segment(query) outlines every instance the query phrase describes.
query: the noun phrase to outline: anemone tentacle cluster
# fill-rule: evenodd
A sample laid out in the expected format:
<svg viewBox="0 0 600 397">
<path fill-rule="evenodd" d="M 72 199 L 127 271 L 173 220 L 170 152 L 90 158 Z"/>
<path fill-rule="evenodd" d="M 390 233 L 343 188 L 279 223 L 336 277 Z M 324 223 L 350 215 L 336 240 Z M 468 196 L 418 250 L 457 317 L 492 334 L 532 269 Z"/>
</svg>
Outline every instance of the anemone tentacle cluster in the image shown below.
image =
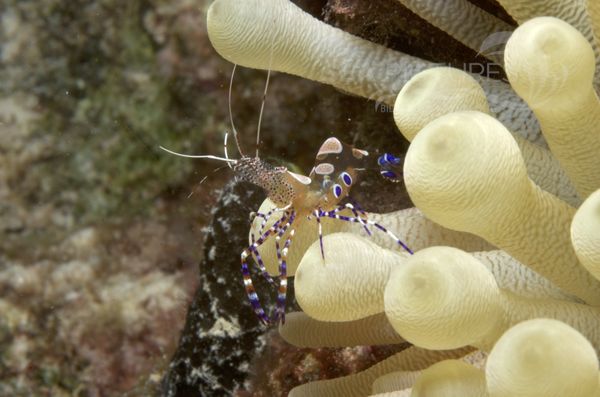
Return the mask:
<svg viewBox="0 0 600 397">
<path fill-rule="evenodd" d="M 600 352 L 600 104 L 595 88 L 600 15 L 596 2 L 531 1 L 526 8 L 521 1 L 499 1 L 520 24 L 507 43 L 503 60 L 510 85 L 434 65 L 365 41 L 318 22 L 285 0 L 248 1 L 242 6 L 231 0 L 217 0 L 209 13 L 209 34 L 215 48 L 228 60 L 250 67 L 271 68 L 330 84 L 358 95 L 395 102 L 394 117 L 399 129 L 411 143 L 404 166 L 405 185 L 416 208 L 368 216 L 396 231 L 416 253 L 412 256 L 398 251 L 383 239 L 360 237 L 360 225 L 326 222 L 324 243 L 330 253 L 323 260 L 312 223 L 297 229 L 295 253 L 290 255 L 289 274 L 295 274 L 296 297 L 304 312 L 289 315 L 279 334 L 298 346 L 333 346 L 411 342 L 414 346 L 365 371 L 348 377 L 311 383 L 294 388 L 289 396 L 576 396 L 600 396 L 598 357 Z M 410 2 L 425 8 L 418 13 L 442 23 L 429 2 Z M 548 147 L 540 146 L 537 120 Z M 451 3 L 467 14 L 465 3 L 455 0 Z M 277 274 L 276 263 L 265 263 L 270 272 Z M 454 25 L 446 31 L 461 36 Z M 261 210 L 274 206 L 267 200 Z"/>
<path fill-rule="evenodd" d="M 403 5 L 430 23 L 449 34 L 454 38 L 473 50 L 478 51 L 482 50 L 482 45 L 491 35 L 498 34 L 507 33 L 513 30 L 512 26 L 496 17 L 477 7 L 473 4 L 466 0 L 453 0 L 442 2 L 431 0 L 426 1 L 418 0 L 399 0 Z M 491 56 L 493 60 L 501 62 L 501 58 L 494 54 L 485 54 L 489 57 Z"/>
<path fill-rule="evenodd" d="M 249 0 L 242 2 L 234 0 L 217 0 L 210 7 L 207 18 L 209 38 L 217 52 L 227 60 L 245 67 L 280 71 L 328 84 L 350 93 L 393 105 L 395 97 L 402 87 L 415 73 L 438 65 L 370 42 L 326 24 L 314 18 L 287 0 Z M 537 121 L 525 104 L 504 82 L 478 76 L 489 100 L 492 112 L 511 129 L 536 142 L 543 142 Z"/>
</svg>

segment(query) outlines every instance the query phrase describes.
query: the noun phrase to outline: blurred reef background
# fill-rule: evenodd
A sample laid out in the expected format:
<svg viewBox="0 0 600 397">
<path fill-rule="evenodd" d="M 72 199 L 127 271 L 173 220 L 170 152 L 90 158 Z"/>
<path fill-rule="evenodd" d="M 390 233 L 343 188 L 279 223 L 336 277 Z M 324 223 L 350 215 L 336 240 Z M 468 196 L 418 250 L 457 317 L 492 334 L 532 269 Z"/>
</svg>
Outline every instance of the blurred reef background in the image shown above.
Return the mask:
<svg viewBox="0 0 600 397">
<path fill-rule="evenodd" d="M 228 130 L 227 91 L 232 66 L 216 54 L 207 38 L 205 16 L 210 0 L 72 0 L 3 1 L 0 12 L 0 396 L 187 396 L 204 395 L 281 396 L 298 383 L 355 372 L 394 352 L 391 348 L 295 349 L 258 324 L 247 303 L 238 272 L 240 252 L 247 237 L 250 213 L 265 196 L 251 185 L 234 183 L 228 170 L 213 172 L 220 164 L 176 158 L 158 150 L 158 144 L 180 152 L 221 154 L 223 133 Z M 402 152 L 407 145 L 395 130 L 390 109 L 293 76 L 273 74 L 262 127 L 261 156 L 309 171 L 319 144 L 331 134 L 364 149 Z M 300 0 L 294 2 L 316 17 L 359 36 L 419 57 L 459 67 L 465 62 L 487 61 L 403 8 L 398 1 Z M 233 87 L 233 111 L 243 146 L 252 151 L 265 73 L 239 68 Z M 383 185 L 373 172 L 356 194 L 367 210 L 384 211 L 410 206 L 403 185 Z M 473 2 L 511 23 L 492 0 Z M 238 324 L 213 327 L 222 315 L 238 314 Z"/>
</svg>

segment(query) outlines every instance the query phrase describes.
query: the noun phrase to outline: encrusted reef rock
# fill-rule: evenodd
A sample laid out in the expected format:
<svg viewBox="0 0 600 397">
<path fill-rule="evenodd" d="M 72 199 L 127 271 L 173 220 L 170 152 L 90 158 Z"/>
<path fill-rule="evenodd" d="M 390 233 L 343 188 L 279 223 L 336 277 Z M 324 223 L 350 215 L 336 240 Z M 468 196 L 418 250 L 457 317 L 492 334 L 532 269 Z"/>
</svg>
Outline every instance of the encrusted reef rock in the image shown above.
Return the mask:
<svg viewBox="0 0 600 397">
<path fill-rule="evenodd" d="M 186 322 L 177 352 L 173 358 L 163 383 L 164 395 L 169 396 L 228 395 L 241 385 L 248 373 L 253 354 L 264 342 L 263 336 L 264 330 L 243 298 L 244 294 L 243 287 L 239 280 L 240 253 L 247 244 L 247 230 L 249 222 L 249 213 L 257 207 L 264 196 L 260 189 L 250 184 L 232 181 L 226 186 L 216 207 L 205 242 L 205 256 L 200 266 L 200 282 L 192 303 L 189 309 Z"/>
</svg>

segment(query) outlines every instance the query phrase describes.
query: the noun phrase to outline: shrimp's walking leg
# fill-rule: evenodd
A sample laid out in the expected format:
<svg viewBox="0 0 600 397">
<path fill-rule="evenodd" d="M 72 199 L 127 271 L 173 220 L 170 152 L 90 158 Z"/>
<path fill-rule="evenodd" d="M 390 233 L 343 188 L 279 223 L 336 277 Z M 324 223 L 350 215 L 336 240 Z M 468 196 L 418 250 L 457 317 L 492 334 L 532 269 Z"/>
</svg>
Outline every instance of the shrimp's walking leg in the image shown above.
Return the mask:
<svg viewBox="0 0 600 397">
<path fill-rule="evenodd" d="M 282 227 L 279 235 L 277 236 L 276 241 L 277 252 L 279 261 L 279 278 L 280 280 L 278 292 L 277 303 L 274 321 L 284 323 L 285 321 L 285 312 L 287 289 L 287 255 L 295 233 L 295 229 L 292 228 L 280 254 L 279 249 L 279 241 L 284 232 L 291 226 L 295 218 L 295 212 L 292 211 L 290 215 L 288 223 L 283 227 Z"/>
<path fill-rule="evenodd" d="M 364 229 L 369 236 L 373 235 L 372 234 L 365 221 L 367 216 L 367 214 L 366 213 L 354 199 L 350 198 L 352 202 L 352 204 L 348 204 L 350 203 L 344 205 L 339 208 L 341 210 L 345 208 L 349 208 L 352 212 L 354 215 L 354 217 L 358 218 Z M 359 213 L 365 218 L 363 219 L 360 215 L 359 217 Z"/>
<path fill-rule="evenodd" d="M 322 225 L 320 219 L 324 213 L 320 208 L 318 210 L 314 210 L 313 215 L 315 216 L 318 226 L 318 234 L 320 246 L 321 254 L 322 254 L 322 258 L 324 261 L 324 252 L 322 236 Z"/>
<path fill-rule="evenodd" d="M 401 240 L 394 234 L 383 226 L 377 223 L 367 219 L 367 220 L 355 217 L 350 217 L 342 215 L 339 215 L 339 212 L 349 204 L 346 204 L 345 206 L 335 209 L 331 211 L 320 211 L 320 217 L 328 217 L 350 222 L 363 223 L 365 222 L 369 225 L 373 226 L 389 235 L 393 239 L 405 250 L 412 255 L 413 251 Z"/>
<path fill-rule="evenodd" d="M 264 233 L 254 242 L 241 253 L 241 268 L 245 290 L 252 307 L 254 311 L 261 321 L 265 324 L 269 324 L 269 319 L 261 305 L 253 284 L 248 264 L 247 258 L 252 254 L 256 254 L 260 258 L 257 248 L 264 243 L 269 236 L 276 233 L 280 230 L 280 224 L 286 220 L 288 214 L 285 214 L 277 221 Z M 259 263 L 259 267 L 264 274 L 266 273 L 266 269 L 265 269 L 261 259 Z"/>
<path fill-rule="evenodd" d="M 276 212 L 285 211 L 290 207 L 288 206 L 280 208 L 274 208 L 270 210 L 266 213 L 254 212 L 251 213 L 251 222 L 253 221 L 255 217 L 259 217 L 263 218 L 259 231 L 259 234 L 262 234 L 270 216 Z M 254 239 L 253 233 L 252 235 L 251 233 L 252 239 Z"/>
<path fill-rule="evenodd" d="M 262 275 L 270 284 L 274 284 L 275 282 L 272 277 L 268 272 L 260 254 L 257 248 L 250 248 L 255 244 L 254 240 L 249 248 Z M 274 232 L 270 234 L 272 234 L 276 233 L 279 229 L 278 229 Z"/>
<path fill-rule="evenodd" d="M 269 283 L 274 284 L 274 280 L 273 279 L 268 272 L 265 266 L 261 256 L 257 249 L 251 249 L 251 252 L 263 276 Z M 262 235 L 269 218 L 276 212 L 281 211 L 285 211 L 285 208 L 274 208 L 265 214 L 261 213 L 252 213 L 250 217 L 259 217 L 263 218 L 258 235 Z M 251 240 L 251 244 L 255 244 L 255 237 L 253 232 L 250 233 Z M 277 229 L 276 231 L 273 233 L 277 233 Z M 253 220 L 253 218 L 250 219 Z M 282 221 L 282 219 L 279 220 Z"/>
</svg>

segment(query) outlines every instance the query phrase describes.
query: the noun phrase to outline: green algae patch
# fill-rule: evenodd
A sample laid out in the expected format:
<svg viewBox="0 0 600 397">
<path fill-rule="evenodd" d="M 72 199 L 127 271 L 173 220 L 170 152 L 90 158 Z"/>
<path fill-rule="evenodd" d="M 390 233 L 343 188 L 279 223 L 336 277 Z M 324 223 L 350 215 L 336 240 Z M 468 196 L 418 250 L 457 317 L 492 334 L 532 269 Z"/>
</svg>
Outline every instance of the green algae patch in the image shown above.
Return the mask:
<svg viewBox="0 0 600 397">
<path fill-rule="evenodd" d="M 201 141 L 207 118 L 212 110 L 209 100 L 202 97 L 189 77 L 165 74 L 160 70 L 159 47 L 144 20 L 148 8 L 157 6 L 140 1 L 122 2 L 110 1 L 50 2 L 41 3 L 9 1 L 7 14 L 20 32 L 29 32 L 27 37 L 14 37 L 15 45 L 27 40 L 32 50 L 15 53 L 2 73 L 4 92 L 33 94 L 38 100 L 37 112 L 41 115 L 27 132 L 29 141 L 43 141 L 47 151 L 22 165 L 24 169 L 14 171 L 20 185 L 20 194 L 29 205 L 51 204 L 75 209 L 73 216 L 80 222 L 93 221 L 105 216 L 146 212 L 152 200 L 164 190 L 164 185 L 180 185 L 191 172 L 194 162 L 177 160 L 158 150 L 158 144 L 180 151 L 192 150 Z"/>
</svg>

